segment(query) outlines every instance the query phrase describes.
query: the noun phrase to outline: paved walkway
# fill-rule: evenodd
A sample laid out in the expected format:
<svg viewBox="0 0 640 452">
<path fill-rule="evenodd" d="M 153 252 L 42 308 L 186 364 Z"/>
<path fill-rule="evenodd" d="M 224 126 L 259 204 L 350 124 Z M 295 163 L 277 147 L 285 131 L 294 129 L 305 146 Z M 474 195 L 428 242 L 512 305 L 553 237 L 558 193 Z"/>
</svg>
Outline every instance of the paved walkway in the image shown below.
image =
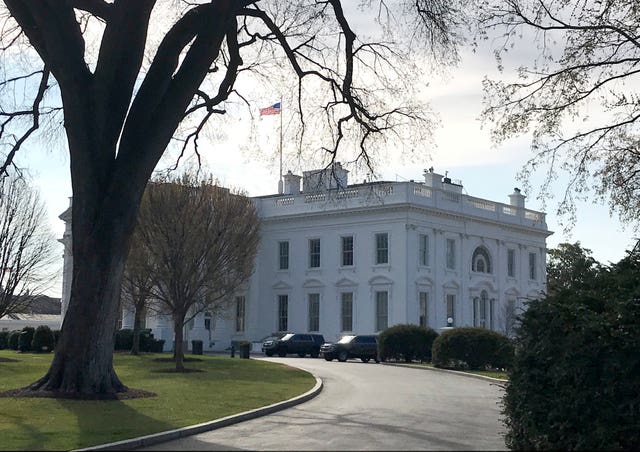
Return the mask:
<svg viewBox="0 0 640 452">
<path fill-rule="evenodd" d="M 343 363 L 307 358 L 266 358 L 272 361 L 284 363 L 305 369 L 322 379 L 324 387 L 319 396 L 301 405 L 231 426 L 147 447 L 140 450 L 505 450 L 499 404 L 503 390 L 498 383 L 455 373 L 351 361 Z"/>
</svg>

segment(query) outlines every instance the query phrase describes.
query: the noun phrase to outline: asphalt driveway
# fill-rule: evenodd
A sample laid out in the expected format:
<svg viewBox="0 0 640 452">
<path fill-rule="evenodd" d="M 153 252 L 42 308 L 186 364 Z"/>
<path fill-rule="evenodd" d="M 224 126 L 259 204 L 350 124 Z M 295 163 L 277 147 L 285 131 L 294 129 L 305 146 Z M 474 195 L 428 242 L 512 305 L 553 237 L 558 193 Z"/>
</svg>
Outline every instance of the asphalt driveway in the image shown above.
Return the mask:
<svg viewBox="0 0 640 452">
<path fill-rule="evenodd" d="M 308 358 L 263 358 L 302 368 L 321 378 L 325 384 L 322 393 L 306 403 L 266 416 L 216 430 L 147 447 L 141 450 L 505 450 L 499 403 L 503 392 L 499 385 L 489 381 L 434 371 L 382 365 L 351 360 L 345 363 Z"/>
</svg>

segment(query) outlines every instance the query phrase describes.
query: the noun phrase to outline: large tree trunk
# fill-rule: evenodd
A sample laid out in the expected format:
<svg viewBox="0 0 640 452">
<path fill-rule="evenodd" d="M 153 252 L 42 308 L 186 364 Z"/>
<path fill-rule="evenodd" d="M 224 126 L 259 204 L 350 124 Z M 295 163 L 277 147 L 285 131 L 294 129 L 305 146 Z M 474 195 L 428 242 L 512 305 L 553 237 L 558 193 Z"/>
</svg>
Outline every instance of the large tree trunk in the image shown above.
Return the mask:
<svg viewBox="0 0 640 452">
<path fill-rule="evenodd" d="M 117 319 L 121 285 L 128 241 L 123 234 L 115 232 L 121 228 L 107 226 L 103 228 L 96 224 L 95 234 L 79 234 L 73 236 L 73 252 L 74 256 L 73 277 L 69 307 L 64 319 L 60 342 L 56 348 L 55 355 L 49 370 L 45 376 L 28 387 L 29 389 L 81 394 L 113 394 L 127 389 L 120 381 L 113 368 L 114 333 Z M 99 231 L 105 232 L 104 229 L 111 230 L 112 237 L 107 240 Z M 115 221 L 107 219 L 104 223 L 112 223 Z"/>
</svg>

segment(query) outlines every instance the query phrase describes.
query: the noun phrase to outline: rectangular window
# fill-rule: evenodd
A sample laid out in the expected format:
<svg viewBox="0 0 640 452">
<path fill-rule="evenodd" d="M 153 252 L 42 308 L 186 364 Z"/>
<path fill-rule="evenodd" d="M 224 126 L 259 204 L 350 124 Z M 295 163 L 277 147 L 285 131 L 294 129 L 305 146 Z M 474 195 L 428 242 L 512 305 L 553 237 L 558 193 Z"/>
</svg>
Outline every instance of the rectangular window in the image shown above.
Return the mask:
<svg viewBox="0 0 640 452">
<path fill-rule="evenodd" d="M 245 328 L 245 312 L 246 300 L 244 296 L 237 296 L 236 299 L 236 323 L 235 321 L 236 332 L 244 332 Z"/>
<path fill-rule="evenodd" d="M 515 250 L 513 249 L 508 249 L 507 252 L 507 276 L 510 277 L 515 277 Z"/>
<path fill-rule="evenodd" d="M 447 294 L 446 297 L 447 319 L 446 318 L 447 326 L 454 326 L 455 324 L 455 298 L 456 298 L 455 294 Z"/>
<path fill-rule="evenodd" d="M 308 295 L 308 331 L 312 332 L 316 332 L 320 329 L 319 325 L 320 321 L 320 295 L 317 293 L 313 293 Z"/>
<path fill-rule="evenodd" d="M 345 292 L 341 294 L 341 319 L 342 331 L 353 331 L 353 292 Z"/>
<path fill-rule="evenodd" d="M 536 266 L 537 257 L 536 253 L 529 253 L 529 279 L 534 280 L 538 279 L 537 278 L 537 264 Z"/>
<path fill-rule="evenodd" d="M 309 239 L 309 268 L 320 268 L 320 239 Z"/>
<path fill-rule="evenodd" d="M 279 270 L 287 270 L 289 267 L 289 241 L 280 241 L 279 244 Z"/>
<path fill-rule="evenodd" d="M 487 328 L 488 303 L 488 300 L 484 298 L 480 298 L 479 313 L 479 326 L 483 328 Z"/>
<path fill-rule="evenodd" d="M 419 265 L 424 266 L 428 266 L 429 258 L 429 236 L 424 234 L 419 234 Z"/>
<path fill-rule="evenodd" d="M 386 329 L 388 325 L 388 291 L 375 291 L 376 309 L 376 331 L 380 331 Z"/>
<path fill-rule="evenodd" d="M 278 331 L 288 331 L 288 295 L 278 295 Z"/>
<path fill-rule="evenodd" d="M 342 236 L 341 239 L 341 244 L 342 248 L 341 253 L 341 266 L 353 266 L 354 261 L 353 258 L 353 236 Z"/>
<path fill-rule="evenodd" d="M 449 269 L 455 269 L 456 264 L 455 259 L 455 240 L 453 239 L 446 239 L 446 267 Z"/>
<path fill-rule="evenodd" d="M 388 233 L 380 233 L 375 235 L 376 251 L 376 257 L 375 264 L 388 264 Z"/>
<path fill-rule="evenodd" d="M 419 292 L 419 325 L 424 327 L 428 327 L 428 292 Z"/>
</svg>

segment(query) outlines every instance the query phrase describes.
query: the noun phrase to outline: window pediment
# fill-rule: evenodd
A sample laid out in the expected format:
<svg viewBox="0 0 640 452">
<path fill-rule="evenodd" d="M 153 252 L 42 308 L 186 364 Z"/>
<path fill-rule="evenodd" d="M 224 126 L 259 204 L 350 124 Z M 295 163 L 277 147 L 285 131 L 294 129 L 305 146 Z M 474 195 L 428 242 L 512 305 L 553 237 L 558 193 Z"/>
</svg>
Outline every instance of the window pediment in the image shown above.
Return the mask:
<svg viewBox="0 0 640 452">
<path fill-rule="evenodd" d="M 379 275 L 381 276 L 376 276 L 368 280 L 369 285 L 389 285 L 394 284 L 392 280 L 384 276 Z"/>
<path fill-rule="evenodd" d="M 421 286 L 433 286 L 433 281 L 431 278 L 425 277 L 421 277 L 417 279 L 416 280 L 416 285 Z"/>
<path fill-rule="evenodd" d="M 338 287 L 353 287 L 358 285 L 358 283 L 354 281 L 347 278 L 343 278 L 338 281 L 337 281 L 335 285 Z"/>
<path fill-rule="evenodd" d="M 288 290 L 292 288 L 292 286 L 281 280 L 272 285 L 272 288 L 276 290 Z"/>
<path fill-rule="evenodd" d="M 315 288 L 324 287 L 324 283 L 321 281 L 317 279 L 308 279 L 303 283 L 302 287 L 305 288 Z"/>
</svg>

